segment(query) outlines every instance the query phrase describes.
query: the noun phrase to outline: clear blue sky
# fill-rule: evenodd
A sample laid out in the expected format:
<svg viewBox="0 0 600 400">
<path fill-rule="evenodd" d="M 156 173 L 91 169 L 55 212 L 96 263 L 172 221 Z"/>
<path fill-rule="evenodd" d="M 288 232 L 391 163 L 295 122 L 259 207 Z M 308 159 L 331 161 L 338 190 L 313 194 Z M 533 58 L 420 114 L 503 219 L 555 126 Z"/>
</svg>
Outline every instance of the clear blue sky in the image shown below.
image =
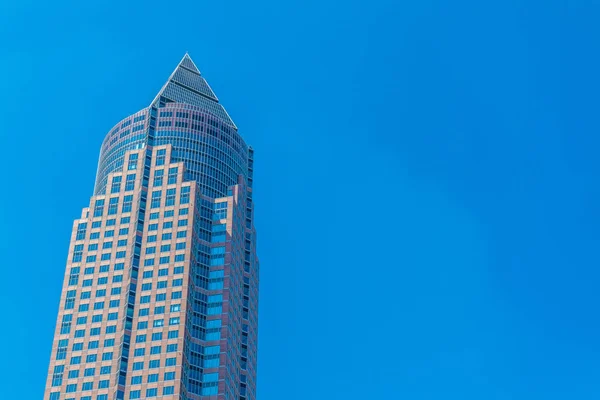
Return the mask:
<svg viewBox="0 0 600 400">
<path fill-rule="evenodd" d="M 591 399 L 600 397 L 600 297 L 599 74 L 600 4 L 592 1 L 539 1 L 349 0 L 118 2 L 20 0 L 0 3 L 0 169 L 4 171 L 0 201 L 0 301 L 4 314 L 0 338 L 3 348 L 0 366 L 0 399 L 38 400 L 42 397 L 72 221 L 91 196 L 101 140 L 114 123 L 148 104 L 183 55 L 188 50 L 256 153 L 256 207 L 261 267 L 259 370 L 259 400 L 303 399 L 518 400 Z"/>
</svg>

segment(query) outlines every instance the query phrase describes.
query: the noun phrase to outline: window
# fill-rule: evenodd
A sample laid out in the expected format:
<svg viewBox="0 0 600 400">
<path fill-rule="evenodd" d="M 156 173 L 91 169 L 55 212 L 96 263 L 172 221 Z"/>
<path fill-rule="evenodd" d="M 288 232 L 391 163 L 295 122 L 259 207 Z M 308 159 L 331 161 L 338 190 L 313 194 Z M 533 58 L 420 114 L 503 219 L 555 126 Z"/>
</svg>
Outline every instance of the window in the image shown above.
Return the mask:
<svg viewBox="0 0 600 400">
<path fill-rule="evenodd" d="M 105 339 L 104 344 L 105 349 L 107 347 L 113 347 L 114 345 L 115 339 Z"/>
<path fill-rule="evenodd" d="M 162 340 L 162 332 L 157 332 L 152 334 L 152 341 L 157 341 Z"/>
<path fill-rule="evenodd" d="M 169 331 L 168 334 L 168 339 L 178 338 L 178 333 L 180 333 L 176 330 L 172 331 Z"/>
<path fill-rule="evenodd" d="M 111 295 L 117 295 L 121 293 L 121 287 L 115 287 L 111 289 Z"/>
<path fill-rule="evenodd" d="M 74 379 L 79 377 L 79 370 L 70 370 L 68 376 L 69 379 Z"/>
<path fill-rule="evenodd" d="M 173 224 L 173 222 L 171 221 L 167 221 L 163 223 L 163 229 L 167 229 L 172 228 Z"/>
<path fill-rule="evenodd" d="M 133 370 L 142 370 L 144 362 L 142 361 L 138 362 L 134 362 L 133 365 Z"/>
<path fill-rule="evenodd" d="M 104 233 L 104 237 L 106 238 L 110 237 L 114 237 L 114 230 L 106 230 Z"/>
<path fill-rule="evenodd" d="M 94 376 L 95 374 L 95 368 L 86 368 L 84 371 L 84 377 Z"/>
<path fill-rule="evenodd" d="M 121 228 L 119 231 L 119 235 L 128 235 L 129 229 L 130 228 Z"/>
<path fill-rule="evenodd" d="M 111 300 L 109 303 L 109 308 L 114 308 L 119 307 L 120 303 L 120 300 Z M 108 334 L 108 331 L 107 332 Z"/>
<path fill-rule="evenodd" d="M 169 323 L 169 325 L 178 325 L 180 322 L 180 317 L 172 317 L 174 318 L 170 318 Z"/>
<path fill-rule="evenodd" d="M 156 296 L 156 300 L 157 302 L 161 301 L 165 301 L 166 299 L 166 293 L 160 293 L 162 294 L 157 294 Z"/>
<path fill-rule="evenodd" d="M 114 197 L 116 198 L 110 198 L 109 203 L 108 211 L 108 215 L 113 215 L 117 213 L 118 201 L 119 200 L 118 197 Z"/>
<path fill-rule="evenodd" d="M 88 342 L 88 350 L 91 349 L 97 349 L 99 345 L 99 341 L 95 340 L 93 341 Z"/>
<path fill-rule="evenodd" d="M 90 332 L 90 336 L 95 336 L 100 335 L 100 327 L 96 327 L 98 328 L 91 328 Z"/>
<path fill-rule="evenodd" d="M 95 202 L 93 216 L 96 217 L 100 217 L 103 215 L 103 211 L 105 200 L 103 199 L 97 199 Z"/>
<path fill-rule="evenodd" d="M 172 352 L 176 352 L 178 347 L 179 346 L 175 343 L 176 344 L 171 344 L 167 345 L 167 353 Z"/>
<path fill-rule="evenodd" d="M 172 286 L 175 287 L 182 286 L 183 282 L 183 279 L 174 279 L 172 283 Z"/>
<path fill-rule="evenodd" d="M 145 316 L 149 315 L 149 308 L 140 308 L 138 314 L 138 316 Z"/>
<path fill-rule="evenodd" d="M 154 187 L 158 187 L 162 186 L 163 182 L 164 170 L 162 169 L 158 169 L 160 170 L 156 170 L 154 174 L 154 181 L 153 185 Z"/>
<path fill-rule="evenodd" d="M 141 391 L 139 390 L 131 390 L 130 393 L 130 399 L 140 399 L 141 393 Z"/>
<path fill-rule="evenodd" d="M 118 282 L 122 282 L 123 278 L 123 275 L 114 275 L 113 278 L 113 283 Z"/>
<path fill-rule="evenodd" d="M 107 375 L 111 373 L 111 366 L 102 366 L 100 370 L 100 375 Z"/>
<path fill-rule="evenodd" d="M 107 242 L 104 242 L 102 248 L 103 249 L 111 249 L 113 246 L 113 242 L 111 241 Z"/>
<path fill-rule="evenodd" d="M 90 354 L 92 355 L 87 355 L 86 360 L 87 363 L 92 362 L 96 362 L 97 360 L 97 355 L 95 354 Z"/>
<path fill-rule="evenodd" d="M 93 315 L 92 318 L 92 323 L 101 322 L 103 318 L 102 319 L 103 315 L 101 314 L 97 314 L 99 315 Z"/>
<path fill-rule="evenodd" d="M 113 218 L 114 219 L 108 219 L 106 222 L 106 226 L 114 226 L 116 222 L 117 221 Z"/>
<path fill-rule="evenodd" d="M 106 294 L 106 289 L 100 289 L 96 291 L 96 297 L 104 297 Z"/>
<path fill-rule="evenodd" d="M 72 349 L 72 351 L 79 351 L 83 350 L 83 343 L 74 343 Z"/>
<path fill-rule="evenodd" d="M 102 277 L 98 278 L 97 284 L 99 285 L 103 285 L 107 284 L 108 280 L 108 277 Z"/>
<path fill-rule="evenodd" d="M 141 347 L 143 348 L 136 348 L 134 351 L 134 357 L 143 356 L 145 355 L 145 348 Z"/>
<path fill-rule="evenodd" d="M 74 337 L 77 338 L 81 338 L 85 336 L 85 329 L 79 329 L 81 330 L 76 330 L 75 333 Z"/>
<path fill-rule="evenodd" d="M 173 168 L 169 168 L 168 177 L 168 182 L 166 183 L 170 184 L 168 185 L 177 183 L 178 167 L 171 167 Z"/>
<path fill-rule="evenodd" d="M 158 149 L 156 153 L 156 158 L 155 165 L 158 166 L 164 165 L 166 156 L 166 150 L 164 149 Z"/>
<path fill-rule="evenodd" d="M 161 190 L 157 190 L 152 192 L 151 203 L 151 207 L 149 208 L 159 208 L 160 206 L 161 201 L 161 197 L 162 191 Z"/>
<path fill-rule="evenodd" d="M 98 232 L 92 232 L 90 235 L 90 240 L 94 240 L 99 238 L 100 237 L 100 233 Z"/>
<path fill-rule="evenodd" d="M 99 383 L 98 388 L 101 389 L 108 388 L 109 386 L 109 380 L 100 380 Z M 100 395 L 96 398 L 99 399 L 100 399 L 100 396 L 105 396 L 104 399 L 106 400 L 106 396 L 108 395 Z"/>
<path fill-rule="evenodd" d="M 124 268 L 124 263 L 116 263 L 114 266 L 114 271 L 116 271 L 123 270 Z"/>
<path fill-rule="evenodd" d="M 145 295 L 147 296 L 141 296 L 140 299 L 140 303 L 143 304 L 149 303 L 150 301 L 151 296 L 149 295 Z"/>
<path fill-rule="evenodd" d="M 188 186 L 184 186 L 181 188 L 180 197 L 180 204 L 189 204 L 190 200 L 190 187 Z"/>
<path fill-rule="evenodd" d="M 167 288 L 167 281 L 161 281 L 157 282 L 157 289 L 162 289 Z"/>
<path fill-rule="evenodd" d="M 121 181 L 123 178 L 119 176 L 114 176 L 116 177 L 113 177 L 112 185 L 110 189 L 110 193 L 119 193 L 121 190 Z"/>
<path fill-rule="evenodd" d="M 109 321 L 113 320 L 117 320 L 118 318 L 118 312 L 112 312 L 108 314 L 108 319 Z"/>
<path fill-rule="evenodd" d="M 111 325 L 106 327 L 106 334 L 116 333 L 116 325 Z"/>
<path fill-rule="evenodd" d="M 179 215 L 188 215 L 189 211 L 189 209 L 187 208 L 183 208 L 179 210 Z"/>
<path fill-rule="evenodd" d="M 176 291 L 178 292 L 172 292 L 171 297 L 171 299 L 181 299 L 182 295 L 182 292 L 180 291 Z"/>
<path fill-rule="evenodd" d="M 158 274 L 159 277 L 163 276 L 167 276 L 168 274 L 168 268 L 162 268 L 164 269 L 159 269 Z"/>
<path fill-rule="evenodd" d="M 157 388 L 150 388 L 146 390 L 146 397 L 156 397 L 157 395 Z"/>
<path fill-rule="evenodd" d="M 142 343 L 146 342 L 146 334 L 140 334 L 136 336 L 136 343 Z"/>
<path fill-rule="evenodd" d="M 133 195 L 127 195 L 123 197 L 122 212 L 124 213 L 131 212 L 132 209 Z"/>
<path fill-rule="evenodd" d="M 165 206 L 173 206 L 175 203 L 175 199 L 176 189 L 174 188 L 170 188 L 172 189 L 167 189 L 166 194 Z"/>
<path fill-rule="evenodd" d="M 143 278 L 145 279 L 147 278 L 151 278 L 153 275 L 153 271 L 145 271 L 143 274 Z"/>
<path fill-rule="evenodd" d="M 109 271 L 109 267 L 111 266 L 108 265 L 101 265 L 99 269 L 100 274 L 101 273 L 104 273 Z"/>
<path fill-rule="evenodd" d="M 69 393 L 76 392 L 77 390 L 77 384 L 68 384 L 66 388 L 66 392 Z"/>
<path fill-rule="evenodd" d="M 88 223 L 79 223 L 77 229 L 76 236 L 76 240 L 81 240 L 85 239 L 87 224 Z"/>
<path fill-rule="evenodd" d="M 160 360 L 151 360 L 149 363 L 149 368 L 151 369 L 155 368 L 159 368 L 160 366 Z"/>
<path fill-rule="evenodd" d="M 154 320 L 153 325 L 153 327 L 160 327 L 164 326 L 164 320 L 162 319 L 156 319 L 158 320 Z"/>
<path fill-rule="evenodd" d="M 163 395 L 169 395 L 174 394 L 174 386 L 165 386 L 163 389 Z"/>
<path fill-rule="evenodd" d="M 81 363 L 81 356 L 73 356 L 70 361 L 70 365 L 77 365 Z"/>
<path fill-rule="evenodd" d="M 142 382 L 142 376 L 132 376 L 131 381 L 131 385 L 135 385 L 143 383 Z"/>
<path fill-rule="evenodd" d="M 93 388 L 93 382 L 84 382 L 82 386 L 82 391 L 86 391 L 94 389 Z"/>
<path fill-rule="evenodd" d="M 139 323 L 138 321 L 137 328 L 138 330 L 147 329 L 148 325 L 148 321 L 140 321 Z"/>
<path fill-rule="evenodd" d="M 113 353 L 111 352 L 104 352 L 102 356 L 102 361 L 108 361 L 113 359 Z"/>
<path fill-rule="evenodd" d="M 164 361 L 166 361 L 165 365 L 168 367 L 169 366 L 175 366 L 176 364 L 176 358 L 174 357 L 170 358 L 168 358 Z"/>
<path fill-rule="evenodd" d="M 160 249 L 161 252 L 169 252 L 171 249 L 171 245 L 169 244 L 165 244 L 167 245 L 162 245 Z"/>
<path fill-rule="evenodd" d="M 158 315 L 159 314 L 164 314 L 165 308 L 165 306 L 156 306 L 154 310 L 154 314 Z"/>
<path fill-rule="evenodd" d="M 132 154 L 128 163 L 128 170 L 135 170 L 137 167 L 137 159 L 132 159 L 132 155 L 133 156 L 137 154 Z"/>
<path fill-rule="evenodd" d="M 129 224 L 130 222 L 130 217 L 128 216 L 126 217 L 121 218 L 120 223 L 121 224 Z"/>
<path fill-rule="evenodd" d="M 181 308 L 180 304 L 174 304 L 170 306 L 170 312 L 179 312 L 180 310 L 180 306 Z"/>
<path fill-rule="evenodd" d="M 174 215 L 174 210 L 167 210 L 165 211 L 164 212 L 164 218 L 166 218 L 173 217 Z"/>
<path fill-rule="evenodd" d="M 182 274 L 184 271 L 184 267 L 182 266 L 176 266 L 178 267 L 174 267 L 174 273 L 175 275 L 180 274 Z"/>
<path fill-rule="evenodd" d="M 153 383 L 158 381 L 159 375 L 157 374 L 149 374 L 148 377 L 147 382 L 149 383 Z"/>
<path fill-rule="evenodd" d="M 170 380 L 174 380 L 175 378 L 175 372 L 165 372 L 164 375 L 164 380 L 166 381 Z"/>
<path fill-rule="evenodd" d="M 126 180 L 125 191 L 129 191 L 133 190 L 135 186 L 136 174 L 129 174 L 126 176 Z"/>
</svg>

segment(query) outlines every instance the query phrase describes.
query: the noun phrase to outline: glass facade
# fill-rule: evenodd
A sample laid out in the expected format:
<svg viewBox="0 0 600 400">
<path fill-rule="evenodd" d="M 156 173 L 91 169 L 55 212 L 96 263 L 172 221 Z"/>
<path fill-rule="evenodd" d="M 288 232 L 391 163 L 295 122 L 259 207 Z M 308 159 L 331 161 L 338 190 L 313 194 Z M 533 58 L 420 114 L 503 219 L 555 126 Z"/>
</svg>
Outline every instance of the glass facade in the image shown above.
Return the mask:
<svg viewBox="0 0 600 400">
<path fill-rule="evenodd" d="M 150 106 L 122 120 L 110 130 L 102 144 L 94 193 L 89 205 L 74 223 L 44 399 L 96 400 L 160 398 L 165 399 L 218 399 L 243 400 L 256 398 L 257 321 L 258 303 L 258 264 L 253 216 L 252 185 L 253 152 L 238 134 L 237 129 L 187 53 Z"/>
</svg>

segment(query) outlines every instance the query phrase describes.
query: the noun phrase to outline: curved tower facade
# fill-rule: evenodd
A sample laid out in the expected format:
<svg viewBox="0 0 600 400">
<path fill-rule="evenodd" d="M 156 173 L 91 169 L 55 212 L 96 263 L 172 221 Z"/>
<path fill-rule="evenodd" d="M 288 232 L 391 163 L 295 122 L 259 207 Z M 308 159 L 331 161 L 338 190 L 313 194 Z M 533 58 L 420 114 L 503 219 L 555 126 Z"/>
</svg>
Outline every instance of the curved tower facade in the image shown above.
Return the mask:
<svg viewBox="0 0 600 400">
<path fill-rule="evenodd" d="M 252 194 L 253 152 L 239 134 L 236 126 L 187 53 L 149 106 L 120 121 L 106 135 L 101 148 L 94 193 L 89 204 L 74 224 L 44 399 L 52 400 L 173 399 L 203 399 L 254 400 L 256 396 L 258 277 Z"/>
</svg>

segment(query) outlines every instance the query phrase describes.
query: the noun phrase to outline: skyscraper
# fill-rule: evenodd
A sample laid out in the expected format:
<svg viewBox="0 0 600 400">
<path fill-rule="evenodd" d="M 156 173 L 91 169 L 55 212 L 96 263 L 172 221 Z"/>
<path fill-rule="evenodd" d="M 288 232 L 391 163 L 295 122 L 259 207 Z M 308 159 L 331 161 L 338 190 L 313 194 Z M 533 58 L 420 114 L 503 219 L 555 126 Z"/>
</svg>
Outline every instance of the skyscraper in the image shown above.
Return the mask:
<svg viewBox="0 0 600 400">
<path fill-rule="evenodd" d="M 252 400 L 256 398 L 258 271 L 252 197 L 253 151 L 240 136 L 237 128 L 187 53 L 150 105 L 118 122 L 107 134 L 102 144 L 93 197 L 79 218 L 74 221 L 44 398 L 51 400 L 182 399 Z"/>
</svg>

